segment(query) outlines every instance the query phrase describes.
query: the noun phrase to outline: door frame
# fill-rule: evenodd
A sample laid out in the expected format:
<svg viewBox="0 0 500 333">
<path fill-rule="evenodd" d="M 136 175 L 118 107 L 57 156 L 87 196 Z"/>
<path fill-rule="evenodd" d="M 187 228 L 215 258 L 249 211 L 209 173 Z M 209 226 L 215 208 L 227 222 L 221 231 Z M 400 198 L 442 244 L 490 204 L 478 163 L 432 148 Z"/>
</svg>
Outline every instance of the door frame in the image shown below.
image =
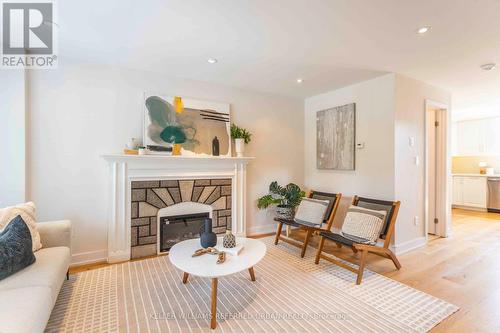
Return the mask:
<svg viewBox="0 0 500 333">
<path fill-rule="evenodd" d="M 436 175 L 435 179 L 436 183 L 436 215 L 439 221 L 436 231 L 437 236 L 448 237 L 451 235 L 451 183 L 452 179 L 451 174 L 451 115 L 450 106 L 447 104 L 428 99 L 426 99 L 424 112 L 425 136 L 424 140 L 425 144 L 425 174 L 424 178 L 425 194 L 424 198 L 425 208 L 424 218 L 425 230 L 425 237 L 428 238 L 429 223 L 428 219 L 429 205 L 429 186 L 428 182 L 429 176 L 429 167 L 428 169 L 429 155 L 428 129 L 427 122 L 429 109 L 440 110 L 436 114 L 436 118 L 439 123 L 439 129 L 436 134 L 436 154 L 439 158 L 436 162 L 436 167 L 435 169 Z"/>
</svg>

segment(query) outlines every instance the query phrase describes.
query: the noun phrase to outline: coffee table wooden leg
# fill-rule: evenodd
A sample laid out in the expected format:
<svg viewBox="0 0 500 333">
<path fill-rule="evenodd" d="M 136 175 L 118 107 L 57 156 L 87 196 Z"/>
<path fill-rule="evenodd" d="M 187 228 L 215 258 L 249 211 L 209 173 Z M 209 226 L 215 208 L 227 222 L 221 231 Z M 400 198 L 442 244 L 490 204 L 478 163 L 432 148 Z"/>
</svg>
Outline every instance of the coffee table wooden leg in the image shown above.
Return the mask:
<svg viewBox="0 0 500 333">
<path fill-rule="evenodd" d="M 255 281 L 256 280 L 254 271 L 253 267 L 252 267 L 248 269 L 251 279 L 251 281 Z"/>
<path fill-rule="evenodd" d="M 183 278 L 182 280 L 183 284 L 186 284 L 188 280 L 189 274 L 185 272 L 183 274 Z"/>
<path fill-rule="evenodd" d="M 212 296 L 211 303 L 211 329 L 215 329 L 217 324 L 216 320 L 217 308 L 217 291 L 218 279 L 213 277 L 212 282 L 212 293 L 211 298 Z"/>
</svg>

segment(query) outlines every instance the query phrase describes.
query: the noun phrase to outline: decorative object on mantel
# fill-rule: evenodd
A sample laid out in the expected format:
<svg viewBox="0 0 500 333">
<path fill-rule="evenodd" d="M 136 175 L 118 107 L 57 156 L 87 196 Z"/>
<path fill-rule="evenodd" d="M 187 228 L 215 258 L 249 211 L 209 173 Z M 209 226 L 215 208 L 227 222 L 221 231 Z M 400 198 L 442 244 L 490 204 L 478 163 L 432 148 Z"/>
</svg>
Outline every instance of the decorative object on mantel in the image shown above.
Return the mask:
<svg viewBox="0 0 500 333">
<path fill-rule="evenodd" d="M 138 149 L 133 149 L 135 150 L 125 148 L 123 151 L 124 154 L 127 155 L 138 155 Z"/>
<path fill-rule="evenodd" d="M 284 187 L 281 186 L 275 181 L 270 184 L 269 189 L 269 194 L 262 197 L 258 199 L 258 209 L 265 209 L 272 205 L 277 205 L 276 213 L 279 218 L 288 219 L 293 219 L 294 215 L 295 209 L 300 203 L 302 199 L 305 195 L 305 192 L 297 185 L 293 183 L 290 183 Z"/>
<path fill-rule="evenodd" d="M 317 169 L 346 170 L 355 170 L 355 103 L 340 106 L 317 112 Z"/>
<path fill-rule="evenodd" d="M 167 149 L 173 149 L 173 155 L 180 155 L 182 145 L 182 155 L 191 156 L 197 156 L 201 155 L 210 156 L 214 155 L 213 141 L 216 136 L 219 143 L 219 155 L 231 157 L 230 123 L 229 104 L 191 99 L 145 94 L 144 126 L 143 133 L 143 144 L 157 154 L 168 153 Z"/>
<path fill-rule="evenodd" d="M 226 248 L 232 248 L 236 247 L 236 238 L 231 232 L 231 230 L 226 230 L 226 233 L 223 238 L 223 247 Z"/>
<path fill-rule="evenodd" d="M 138 155 L 147 155 L 147 149 L 144 147 L 143 146 L 139 146 L 138 149 Z"/>
<path fill-rule="evenodd" d="M 136 150 L 138 148 L 140 140 L 136 138 L 131 138 L 127 143 L 127 148 L 130 150 Z"/>
<path fill-rule="evenodd" d="M 219 156 L 220 152 L 220 146 L 219 141 L 217 137 L 216 135 L 212 141 L 212 155 L 215 156 Z"/>
<path fill-rule="evenodd" d="M 216 234 L 212 231 L 212 219 L 207 217 L 204 221 L 204 226 L 203 231 L 200 235 L 200 241 L 201 245 L 203 248 L 214 247 L 217 243 L 217 238 Z"/>
<path fill-rule="evenodd" d="M 244 150 L 245 146 L 244 145 L 250 143 L 252 134 L 250 132 L 243 128 L 239 127 L 235 124 L 231 124 L 231 136 L 235 141 L 235 150 L 237 157 L 243 157 Z"/>
<path fill-rule="evenodd" d="M 174 105 L 176 113 L 182 113 L 184 108 L 183 105 L 182 98 L 178 96 L 177 96 L 175 97 L 174 98 Z"/>
</svg>

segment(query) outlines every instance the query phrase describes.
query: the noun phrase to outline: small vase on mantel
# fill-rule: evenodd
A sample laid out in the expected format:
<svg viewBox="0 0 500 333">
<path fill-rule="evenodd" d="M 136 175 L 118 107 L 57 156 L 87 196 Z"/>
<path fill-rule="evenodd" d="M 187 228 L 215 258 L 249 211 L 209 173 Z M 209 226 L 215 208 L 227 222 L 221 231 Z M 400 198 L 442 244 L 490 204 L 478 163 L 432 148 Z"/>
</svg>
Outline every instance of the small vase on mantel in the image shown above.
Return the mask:
<svg viewBox="0 0 500 333">
<path fill-rule="evenodd" d="M 237 157 L 243 157 L 244 150 L 245 146 L 245 140 L 242 138 L 238 138 L 236 139 L 235 140 L 235 150 Z"/>
<path fill-rule="evenodd" d="M 214 247 L 217 243 L 217 238 L 216 234 L 212 231 L 212 219 L 210 218 L 205 218 L 204 221 L 204 226 L 203 231 L 200 236 L 200 241 L 201 245 L 203 248 Z"/>
</svg>

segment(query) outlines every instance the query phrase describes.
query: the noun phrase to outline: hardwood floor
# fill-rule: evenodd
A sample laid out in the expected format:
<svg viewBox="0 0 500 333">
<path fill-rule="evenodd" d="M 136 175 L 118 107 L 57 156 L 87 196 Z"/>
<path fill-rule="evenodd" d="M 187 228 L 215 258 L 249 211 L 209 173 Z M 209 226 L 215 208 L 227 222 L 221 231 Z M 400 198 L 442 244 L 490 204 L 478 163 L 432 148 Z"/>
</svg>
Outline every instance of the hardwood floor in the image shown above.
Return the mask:
<svg viewBox="0 0 500 333">
<path fill-rule="evenodd" d="M 460 307 L 460 310 L 432 330 L 432 332 L 500 332 L 500 214 L 467 211 L 463 210 L 453 210 L 453 227 L 452 236 L 448 238 L 439 238 L 431 237 L 427 246 L 398 257 L 402 265 L 401 270 L 397 271 L 391 261 L 370 254 L 367 261 L 367 268 L 420 290 L 448 301 Z M 341 258 L 349 260 L 359 255 L 346 248 L 338 249 L 332 242 L 327 242 L 324 247 L 328 253 L 332 253 Z M 106 266 L 106 264 L 98 264 L 71 269 L 72 273 Z M 302 241 L 304 236 L 300 231 L 292 231 L 291 237 Z M 310 242 L 311 247 L 316 247 L 319 237 L 314 236 Z"/>
<path fill-rule="evenodd" d="M 439 238 L 431 237 L 427 246 L 398 257 L 402 265 L 401 270 L 397 271 L 391 261 L 372 255 L 367 260 L 367 268 L 420 290 L 448 301 L 460 307 L 460 310 L 432 330 L 432 332 L 500 332 L 500 214 L 467 211 L 463 210 L 453 210 L 453 227 L 452 236 L 448 238 Z M 355 258 L 360 254 L 355 254 L 347 248 L 338 249 L 333 243 L 329 242 L 325 247 L 328 252 L 347 260 Z M 304 238 L 300 232 L 293 231 L 291 237 L 300 240 Z M 311 246 L 316 247 L 319 237 L 315 237 L 310 242 Z"/>
</svg>

